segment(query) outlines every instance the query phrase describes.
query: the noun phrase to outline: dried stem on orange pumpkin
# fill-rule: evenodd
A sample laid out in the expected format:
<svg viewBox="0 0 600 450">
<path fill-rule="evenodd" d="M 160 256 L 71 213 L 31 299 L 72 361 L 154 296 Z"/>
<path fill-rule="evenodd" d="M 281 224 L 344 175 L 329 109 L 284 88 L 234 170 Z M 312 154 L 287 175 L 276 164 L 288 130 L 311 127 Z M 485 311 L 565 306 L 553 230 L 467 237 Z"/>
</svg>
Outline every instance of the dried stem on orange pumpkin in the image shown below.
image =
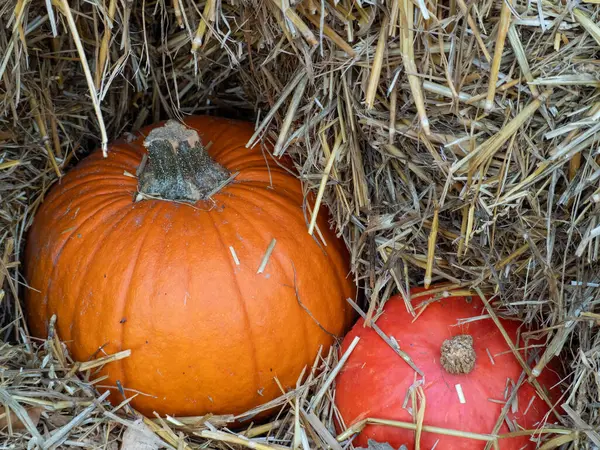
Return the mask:
<svg viewBox="0 0 600 450">
<path fill-rule="evenodd" d="M 148 150 L 148 160 L 140 175 L 139 189 L 140 193 L 159 197 L 166 200 L 195 202 L 207 199 L 230 178 L 230 173 L 223 167 L 211 158 L 203 145 L 197 132 L 171 120 L 161 127 L 152 130 L 144 141 L 144 145 Z"/>
</svg>

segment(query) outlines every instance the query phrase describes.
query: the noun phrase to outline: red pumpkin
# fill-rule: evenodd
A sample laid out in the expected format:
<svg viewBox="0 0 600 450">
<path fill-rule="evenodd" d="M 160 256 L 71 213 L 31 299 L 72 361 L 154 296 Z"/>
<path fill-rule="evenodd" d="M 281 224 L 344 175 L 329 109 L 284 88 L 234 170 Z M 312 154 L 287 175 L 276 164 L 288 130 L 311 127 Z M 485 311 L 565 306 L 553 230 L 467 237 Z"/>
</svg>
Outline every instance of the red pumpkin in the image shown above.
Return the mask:
<svg viewBox="0 0 600 450">
<path fill-rule="evenodd" d="M 458 320 L 485 315 L 486 311 L 481 301 L 475 298 L 455 297 L 444 298 L 431 304 L 414 322 L 401 297 L 395 297 L 388 301 L 376 323 L 386 335 L 394 338 L 424 374 L 423 389 L 426 401 L 423 425 L 483 434 L 492 433 L 502 409 L 508 384 L 517 382 L 523 371 L 491 317 L 457 326 Z M 396 354 L 372 328 L 365 327 L 362 318 L 345 338 L 342 351 L 346 350 L 356 336 L 361 338 L 337 379 L 336 403 L 347 427 L 365 418 L 377 418 L 413 423 L 413 416 L 403 406 L 408 390 L 419 377 L 413 369 Z M 545 402 L 537 394 L 535 388 L 525 381 L 517 393 L 516 413 L 510 409 L 507 418 L 521 429 L 535 429 L 543 425 L 547 418 L 550 424 L 556 421 Z M 414 431 L 381 425 L 367 425 L 354 442 L 355 446 L 367 447 L 368 439 L 390 443 L 394 449 L 404 444 L 412 449 L 415 441 Z M 420 439 L 421 449 L 431 449 L 437 443 L 436 449 L 484 449 L 487 442 L 423 431 Z M 559 399 L 558 376 L 548 367 L 537 380 L 550 391 L 552 399 Z M 529 436 L 499 440 L 500 448 L 504 450 L 536 448 Z M 515 321 L 500 320 L 512 341 L 516 342 L 519 323 Z M 415 299 L 415 306 L 433 297 L 429 294 Z M 508 433 L 509 429 L 504 421 L 498 433 Z M 462 390 L 463 404 L 458 390 Z M 413 406 L 409 399 L 407 407 Z M 422 292 L 421 288 L 412 293 Z"/>
<path fill-rule="evenodd" d="M 109 364 L 92 377 L 108 376 L 99 385 L 111 390 L 114 404 L 124 399 L 115 386 L 120 382 L 128 398 L 139 392 L 131 405 L 147 415 L 156 412 L 180 416 L 240 413 L 281 395 L 275 376 L 285 388 L 294 386 L 304 366 L 312 364 L 320 346 L 328 347 L 347 327 L 352 315 L 345 298 L 354 294 L 345 246 L 329 228 L 326 210 L 320 210 L 318 226 L 325 242 L 307 232 L 300 182 L 259 148 L 247 149 L 245 145 L 253 133 L 252 124 L 208 117 L 190 117 L 185 123 L 200 134 L 172 124 L 147 128 L 134 141 L 117 141 L 109 147 L 107 159 L 98 150 L 79 164 L 54 186 L 38 211 L 28 237 L 26 253 L 26 275 L 31 287 L 26 296 L 29 323 L 34 336 L 46 337 L 48 320 L 56 313 L 58 332 L 76 360 L 83 361 L 129 349 L 132 356 Z M 146 153 L 150 156 L 138 179 L 135 175 Z M 139 189 L 147 194 L 139 199 Z"/>
</svg>

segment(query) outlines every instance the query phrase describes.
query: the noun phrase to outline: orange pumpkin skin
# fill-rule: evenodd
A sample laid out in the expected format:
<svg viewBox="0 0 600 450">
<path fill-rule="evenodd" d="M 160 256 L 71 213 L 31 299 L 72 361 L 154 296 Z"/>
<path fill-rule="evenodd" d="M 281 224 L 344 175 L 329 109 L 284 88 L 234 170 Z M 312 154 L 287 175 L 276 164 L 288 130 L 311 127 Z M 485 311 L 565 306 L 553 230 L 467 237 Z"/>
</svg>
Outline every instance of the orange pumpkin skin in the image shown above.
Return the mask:
<svg viewBox="0 0 600 450">
<path fill-rule="evenodd" d="M 134 201 L 138 183 L 134 175 L 146 151 L 141 137 L 131 142 L 120 140 L 110 146 L 107 159 L 98 151 L 87 157 L 54 186 L 38 211 L 28 237 L 25 260 L 27 279 L 32 289 L 26 291 L 26 306 L 31 333 L 45 338 L 49 319 L 56 313 L 59 337 L 66 342 L 75 360 L 83 361 L 130 348 L 132 356 L 105 366 L 96 376 L 108 375 L 100 385 L 110 389 L 113 404 L 124 399 L 115 387 L 118 380 L 129 397 L 141 391 L 131 404 L 146 416 L 156 412 L 180 416 L 240 413 L 281 395 L 275 377 L 286 387 L 293 386 L 305 365 L 312 364 L 321 345 L 327 347 L 348 328 L 352 315 L 345 299 L 354 295 L 345 246 L 328 227 L 326 210 L 320 211 L 318 225 L 327 245 L 309 235 L 302 207 L 303 195 L 299 181 L 260 150 L 244 148 L 254 129 L 249 123 L 200 116 L 187 119 L 186 126 L 197 130 L 211 157 L 237 176 L 235 180 L 212 197 L 213 201 L 200 201 L 194 205 L 161 200 Z M 256 273 L 273 238 L 276 243 L 263 274 Z M 145 136 L 154 126 L 141 131 Z"/>
<path fill-rule="evenodd" d="M 521 375 L 522 369 L 497 327 L 490 318 L 457 326 L 457 320 L 487 314 L 480 299 L 468 300 L 464 297 L 452 297 L 430 304 L 414 323 L 401 296 L 388 300 L 376 324 L 389 336 L 393 336 L 425 375 L 423 387 L 426 400 L 424 425 L 484 434 L 492 433 L 503 406 L 488 399 L 503 401 L 508 378 L 515 384 Z M 336 403 L 347 427 L 364 418 L 379 418 L 413 423 L 413 417 L 403 406 L 409 388 L 419 377 L 371 328 L 364 327 L 362 318 L 347 335 L 342 346 L 344 352 L 357 335 L 361 338 L 336 380 Z M 441 347 L 444 341 L 460 334 L 471 334 L 476 357 L 474 370 L 467 374 L 449 374 L 440 363 Z M 518 408 L 516 413 L 509 411 L 508 418 L 524 429 L 535 429 L 544 424 L 549 407 L 536 393 L 535 388 L 526 381 L 517 392 Z M 394 449 L 404 445 L 414 449 L 414 431 L 386 426 L 367 425 L 354 441 L 355 446 L 366 448 L 369 439 L 390 443 Z M 421 436 L 421 448 L 437 448 L 447 450 L 483 450 L 486 442 L 466 438 L 423 432 Z M 560 397 L 559 376 L 547 367 L 538 379 L 554 401 Z M 527 436 L 499 440 L 500 450 L 515 450 L 536 448 Z M 515 321 L 500 320 L 514 343 L 519 323 Z M 461 386 L 466 403 L 460 403 L 456 384 Z M 426 295 L 414 300 L 414 306 L 429 299 L 433 295 Z M 505 421 L 498 434 L 509 433 Z M 547 423 L 555 423 L 555 417 L 550 413 Z M 406 407 L 413 407 L 409 399 Z M 424 289 L 413 289 L 413 294 Z M 495 364 L 491 360 L 486 350 L 491 354 Z"/>
</svg>

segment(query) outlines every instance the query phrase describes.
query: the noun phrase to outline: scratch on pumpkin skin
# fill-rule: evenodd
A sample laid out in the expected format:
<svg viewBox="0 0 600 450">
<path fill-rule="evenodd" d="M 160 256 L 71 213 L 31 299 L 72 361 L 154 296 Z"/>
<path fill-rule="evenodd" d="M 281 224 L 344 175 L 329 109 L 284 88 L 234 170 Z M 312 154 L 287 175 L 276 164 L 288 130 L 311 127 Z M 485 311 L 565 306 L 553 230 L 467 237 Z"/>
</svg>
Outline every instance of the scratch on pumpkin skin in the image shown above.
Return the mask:
<svg viewBox="0 0 600 450">
<path fill-rule="evenodd" d="M 311 318 L 316 324 L 319 328 L 327 334 L 333 337 L 334 340 L 337 340 L 338 337 L 334 334 L 328 331 L 314 316 L 308 308 L 304 305 L 300 299 L 299 291 L 298 290 L 296 280 L 296 271 L 294 263 L 290 260 L 292 267 L 294 276 L 293 279 L 294 284 L 293 288 L 295 292 L 296 298 L 298 303 L 301 307 Z"/>
</svg>

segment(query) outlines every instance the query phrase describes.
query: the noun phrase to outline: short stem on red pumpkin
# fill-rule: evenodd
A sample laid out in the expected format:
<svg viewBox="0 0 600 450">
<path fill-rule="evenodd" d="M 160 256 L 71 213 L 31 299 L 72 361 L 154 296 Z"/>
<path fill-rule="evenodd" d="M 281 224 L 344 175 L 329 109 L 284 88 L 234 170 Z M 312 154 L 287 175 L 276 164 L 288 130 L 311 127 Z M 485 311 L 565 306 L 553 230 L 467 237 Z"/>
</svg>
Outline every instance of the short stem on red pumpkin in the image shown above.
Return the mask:
<svg viewBox="0 0 600 450">
<path fill-rule="evenodd" d="M 193 202 L 206 199 L 217 191 L 230 177 L 229 171 L 213 160 L 208 154 L 197 132 L 173 120 L 169 120 L 166 124 L 158 128 L 153 129 L 145 139 L 144 144 L 148 152 L 148 160 L 139 177 L 139 189 L 140 193 L 167 200 Z"/>
<path fill-rule="evenodd" d="M 444 341 L 441 347 L 441 354 L 440 361 L 444 369 L 451 374 L 468 374 L 473 370 L 476 360 L 476 354 L 473 345 L 473 340 L 472 336 L 464 334 L 465 335 L 458 335 Z"/>
</svg>

